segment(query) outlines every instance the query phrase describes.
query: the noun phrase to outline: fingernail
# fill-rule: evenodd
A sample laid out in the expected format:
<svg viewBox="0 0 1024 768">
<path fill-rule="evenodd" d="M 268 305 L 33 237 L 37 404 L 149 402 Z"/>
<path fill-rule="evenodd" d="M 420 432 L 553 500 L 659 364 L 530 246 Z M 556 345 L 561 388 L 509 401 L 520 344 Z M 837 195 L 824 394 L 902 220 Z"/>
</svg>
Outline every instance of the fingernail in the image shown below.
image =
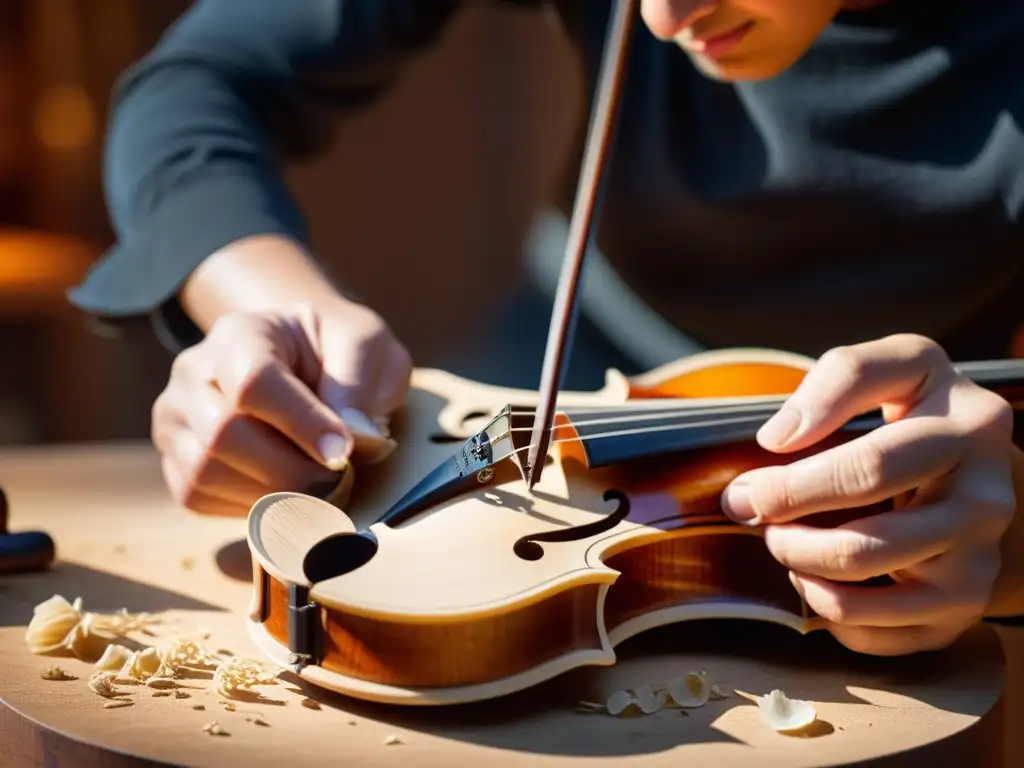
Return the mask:
<svg viewBox="0 0 1024 768">
<path fill-rule="evenodd" d="M 766 447 L 782 447 L 790 440 L 802 424 L 802 416 L 798 410 L 788 406 L 784 406 L 763 425 L 757 434 L 757 441 Z"/>
<path fill-rule="evenodd" d="M 318 443 L 318 448 L 327 468 L 333 471 L 344 470 L 348 463 L 348 441 L 339 434 L 329 433 L 322 436 Z"/>
<path fill-rule="evenodd" d="M 746 524 L 752 524 L 756 522 L 756 514 L 751 501 L 748 483 L 741 480 L 730 484 L 722 494 L 721 503 L 723 512 L 737 523 Z"/>
<path fill-rule="evenodd" d="M 340 415 L 341 418 L 352 432 L 379 438 L 386 438 L 387 434 L 380 428 L 378 420 L 371 419 L 363 412 L 357 409 L 350 407 L 341 408 Z"/>
</svg>

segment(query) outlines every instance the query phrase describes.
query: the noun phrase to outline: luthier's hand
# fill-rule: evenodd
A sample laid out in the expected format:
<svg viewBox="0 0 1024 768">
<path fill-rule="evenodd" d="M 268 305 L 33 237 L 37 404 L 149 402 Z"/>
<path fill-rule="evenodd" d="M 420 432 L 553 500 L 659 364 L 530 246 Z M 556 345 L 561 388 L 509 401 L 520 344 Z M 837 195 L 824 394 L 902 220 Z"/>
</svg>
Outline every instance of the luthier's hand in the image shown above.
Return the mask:
<svg viewBox="0 0 1024 768">
<path fill-rule="evenodd" d="M 823 355 L 779 413 L 762 430 L 757 439 L 767 449 L 785 453 L 812 446 L 856 415 L 882 407 L 887 424 L 851 441 L 785 466 L 760 468 L 738 477 L 723 493 L 723 509 L 736 520 L 765 526 L 766 543 L 775 558 L 790 569 L 791 580 L 813 610 L 829 622 L 829 629 L 840 642 L 854 650 L 875 655 L 894 655 L 945 647 L 983 615 L 1000 569 L 1000 544 L 1017 508 L 1012 471 L 1012 410 L 1006 401 L 957 374 L 943 350 L 931 340 L 911 335 L 898 335 L 854 346 L 835 349 Z M 892 498 L 901 500 L 894 509 L 833 528 L 820 529 L 806 525 L 817 512 L 865 506 Z M 895 585 L 876 587 L 849 583 L 889 574 Z"/>
<path fill-rule="evenodd" d="M 152 439 L 161 456 L 164 478 L 174 498 L 185 507 L 208 514 L 245 515 L 260 496 L 283 489 L 320 494 L 333 488 L 350 459 L 377 460 L 394 445 L 379 428 L 384 418 L 404 400 L 411 371 L 410 356 L 378 315 L 360 305 L 340 300 L 334 304 L 280 313 L 226 315 L 216 322 L 201 343 L 177 355 L 168 385 L 155 403 L 152 414 Z"/>
</svg>

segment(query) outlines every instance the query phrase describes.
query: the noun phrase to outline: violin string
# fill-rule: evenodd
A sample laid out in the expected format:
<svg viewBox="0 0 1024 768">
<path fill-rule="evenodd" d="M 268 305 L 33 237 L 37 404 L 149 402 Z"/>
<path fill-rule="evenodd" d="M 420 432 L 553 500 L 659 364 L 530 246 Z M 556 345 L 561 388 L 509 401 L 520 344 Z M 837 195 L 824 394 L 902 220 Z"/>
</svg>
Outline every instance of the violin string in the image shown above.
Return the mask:
<svg viewBox="0 0 1024 768">
<path fill-rule="evenodd" d="M 760 420 L 759 416 L 721 420 L 714 420 L 702 422 L 685 424 L 672 424 L 602 432 L 592 435 L 566 437 L 551 440 L 551 443 L 581 442 L 611 437 L 620 437 L 636 435 L 643 435 L 651 433 L 677 430 L 682 431 L 710 426 L 719 426 L 725 424 L 732 424 L 755 423 Z M 511 450 L 509 455 L 529 450 L 529 445 Z M 553 428 L 553 433 L 558 433 L 559 427 Z"/>
<path fill-rule="evenodd" d="M 722 415 L 747 413 L 768 418 L 774 411 L 758 404 L 750 406 L 735 406 L 692 408 L 680 408 L 655 411 L 645 414 L 630 414 L 601 418 L 578 420 L 570 419 L 571 426 L 578 427 L 618 423 L 638 423 L 675 417 L 705 417 L 715 415 Z M 530 431 L 532 427 L 512 427 L 509 431 L 515 432 Z"/>
<path fill-rule="evenodd" d="M 712 398 L 662 398 L 647 400 L 629 401 L 625 403 L 593 406 L 585 406 L 559 405 L 559 410 L 568 415 L 603 413 L 618 410 L 642 411 L 646 410 L 657 411 L 661 409 L 686 409 L 696 411 L 706 408 L 717 408 L 738 407 L 743 408 L 777 406 L 785 402 L 788 396 L 762 397 Z M 512 407 L 509 412 L 513 415 L 533 415 L 536 411 L 530 408 Z"/>
</svg>

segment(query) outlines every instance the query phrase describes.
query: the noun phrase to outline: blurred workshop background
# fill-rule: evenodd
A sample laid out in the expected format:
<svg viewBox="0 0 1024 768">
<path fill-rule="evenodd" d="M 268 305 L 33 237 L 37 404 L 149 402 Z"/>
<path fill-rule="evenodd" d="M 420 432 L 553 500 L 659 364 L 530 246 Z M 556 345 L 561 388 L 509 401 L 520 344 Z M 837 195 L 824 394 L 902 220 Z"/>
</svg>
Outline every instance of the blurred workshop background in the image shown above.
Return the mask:
<svg viewBox="0 0 1024 768">
<path fill-rule="evenodd" d="M 496 296 L 467 296 L 458 276 L 473 270 L 498 292 L 514 290 L 520 267 L 520 249 L 538 198 L 563 161 L 583 105 L 575 63 L 559 31 L 539 14 L 520 14 L 482 3 L 461 13 L 443 43 L 416 63 L 397 89 L 372 109 L 347 124 L 329 157 L 291 171 L 294 191 L 307 214 L 320 260 L 333 272 L 344 261 L 346 284 L 386 317 L 418 361 L 430 361 L 442 346 L 456 342 L 474 313 L 485 312 Z M 105 122 L 113 83 L 122 70 L 147 51 L 189 3 L 180 0 L 2 0 L 0 8 L 0 353 L 0 446 L 8 446 L 148 437 L 151 404 L 166 382 L 171 358 L 149 333 L 118 340 L 99 336 L 64 296 L 112 241 L 100 180 Z M 431 270 L 417 270 L 415 279 L 394 273 L 392 260 L 365 257 L 383 253 L 412 253 Z M 417 125 L 415 143 L 406 128 Z"/>
</svg>

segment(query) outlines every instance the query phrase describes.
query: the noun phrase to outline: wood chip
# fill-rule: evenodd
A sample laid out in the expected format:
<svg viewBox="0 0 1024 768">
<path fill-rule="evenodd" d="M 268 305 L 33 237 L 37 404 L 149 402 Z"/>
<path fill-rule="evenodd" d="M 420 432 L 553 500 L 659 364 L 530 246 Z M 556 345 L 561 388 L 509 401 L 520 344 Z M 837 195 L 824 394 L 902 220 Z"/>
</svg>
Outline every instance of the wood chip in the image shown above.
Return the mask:
<svg viewBox="0 0 1024 768">
<path fill-rule="evenodd" d="M 156 690 L 152 694 L 153 697 L 167 697 L 171 696 L 171 691 Z"/>
<path fill-rule="evenodd" d="M 73 681 L 78 679 L 77 677 L 70 675 L 58 666 L 51 666 L 43 669 L 40 674 L 42 679 L 50 681 Z"/>
<path fill-rule="evenodd" d="M 175 699 L 186 699 L 191 697 L 191 694 L 185 691 L 179 690 L 175 690 L 173 692 Z"/>
<path fill-rule="evenodd" d="M 395 745 L 399 745 L 405 743 L 396 735 L 392 734 L 385 737 L 383 744 L 387 746 Z"/>
<path fill-rule="evenodd" d="M 119 699 L 115 700 L 109 701 L 103 704 L 103 708 L 111 709 L 131 706 L 135 705 L 133 701 L 125 699 Z"/>
<path fill-rule="evenodd" d="M 316 701 L 308 697 L 301 700 L 301 704 L 302 706 L 310 709 L 319 710 L 321 709 L 321 705 Z"/>
<path fill-rule="evenodd" d="M 269 727 L 269 723 L 264 720 L 262 714 L 257 714 L 250 716 L 246 717 L 246 721 L 258 726 Z"/>
<path fill-rule="evenodd" d="M 181 562 L 181 566 L 182 570 L 189 571 L 193 570 L 195 563 L 194 559 L 190 557 L 184 557 Z"/>
<path fill-rule="evenodd" d="M 212 721 L 203 726 L 203 731 L 212 736 L 229 736 L 230 734 L 225 730 L 216 721 Z"/>
<path fill-rule="evenodd" d="M 204 711 L 205 709 L 205 705 L 201 704 L 192 704 L 191 708 L 198 711 Z"/>
</svg>

